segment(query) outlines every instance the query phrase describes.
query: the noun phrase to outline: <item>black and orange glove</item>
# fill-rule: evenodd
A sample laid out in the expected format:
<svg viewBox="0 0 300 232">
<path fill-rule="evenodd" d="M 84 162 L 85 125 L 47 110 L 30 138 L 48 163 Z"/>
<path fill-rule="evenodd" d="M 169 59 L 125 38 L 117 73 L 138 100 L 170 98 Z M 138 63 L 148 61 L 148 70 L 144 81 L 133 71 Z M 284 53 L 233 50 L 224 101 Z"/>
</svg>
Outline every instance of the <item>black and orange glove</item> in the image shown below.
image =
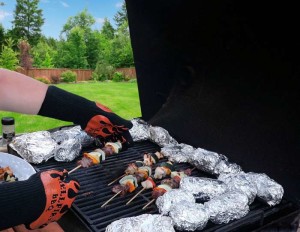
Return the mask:
<svg viewBox="0 0 300 232">
<path fill-rule="evenodd" d="M 66 121 L 70 121 L 81 126 L 86 132 L 92 136 L 97 138 L 100 144 L 110 141 L 115 142 L 119 140 L 125 148 L 133 145 L 133 140 L 128 130 L 133 126 L 130 121 L 122 118 L 113 112 L 108 108 L 99 103 L 96 103 L 87 99 L 63 90 L 53 86 L 49 86 L 45 98 L 38 114 L 40 115 L 49 117 Z"/>
<path fill-rule="evenodd" d="M 43 227 L 47 225 L 52 222 L 57 221 L 70 209 L 73 202 L 78 193 L 80 185 L 77 180 L 71 179 L 69 177 L 66 170 L 61 171 L 55 170 L 45 171 L 40 173 L 40 179 L 43 185 L 46 198 L 45 206 L 40 216 L 36 220 L 25 226 L 30 229 L 35 229 Z"/>
<path fill-rule="evenodd" d="M 59 170 L 49 170 L 45 171 L 39 172 L 31 176 L 28 180 L 6 183 L 0 184 L 0 201 L 1 207 L 0 230 L 23 224 L 29 229 L 41 228 L 50 223 L 58 220 L 68 211 L 75 199 L 78 193 L 80 187 L 78 181 L 69 177 L 66 170 L 61 171 Z"/>
</svg>

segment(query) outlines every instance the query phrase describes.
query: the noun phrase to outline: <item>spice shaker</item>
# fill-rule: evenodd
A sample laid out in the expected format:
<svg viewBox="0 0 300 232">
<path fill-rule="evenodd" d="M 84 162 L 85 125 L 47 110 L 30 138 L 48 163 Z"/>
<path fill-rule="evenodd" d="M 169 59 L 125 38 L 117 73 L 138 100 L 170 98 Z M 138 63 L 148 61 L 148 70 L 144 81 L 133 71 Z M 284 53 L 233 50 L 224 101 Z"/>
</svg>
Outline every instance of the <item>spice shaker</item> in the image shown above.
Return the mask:
<svg viewBox="0 0 300 232">
<path fill-rule="evenodd" d="M 4 117 L 1 119 L 2 125 L 2 136 L 5 141 L 10 142 L 15 135 L 15 121 L 13 117 Z"/>
</svg>

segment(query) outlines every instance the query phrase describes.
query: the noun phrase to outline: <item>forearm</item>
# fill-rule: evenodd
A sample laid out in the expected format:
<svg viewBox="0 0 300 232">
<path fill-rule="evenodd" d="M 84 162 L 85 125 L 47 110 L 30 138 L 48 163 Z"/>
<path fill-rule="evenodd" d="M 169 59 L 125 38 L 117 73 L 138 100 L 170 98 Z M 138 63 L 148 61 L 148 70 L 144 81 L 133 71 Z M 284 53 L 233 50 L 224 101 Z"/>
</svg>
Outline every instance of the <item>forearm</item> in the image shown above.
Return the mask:
<svg viewBox="0 0 300 232">
<path fill-rule="evenodd" d="M 3 69 L 0 69 L 0 110 L 16 112 L 28 114 L 37 114 L 39 111 L 46 94 L 48 86 L 45 84 L 34 79 L 19 73 Z"/>
</svg>

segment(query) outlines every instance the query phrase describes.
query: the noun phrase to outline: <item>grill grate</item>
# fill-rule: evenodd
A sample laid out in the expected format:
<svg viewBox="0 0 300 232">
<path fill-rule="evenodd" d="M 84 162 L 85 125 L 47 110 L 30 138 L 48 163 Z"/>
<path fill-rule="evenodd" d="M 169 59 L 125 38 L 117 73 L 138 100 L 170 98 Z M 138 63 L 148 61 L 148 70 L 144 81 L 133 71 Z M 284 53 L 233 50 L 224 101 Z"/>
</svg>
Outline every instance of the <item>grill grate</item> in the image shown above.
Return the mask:
<svg viewBox="0 0 300 232">
<path fill-rule="evenodd" d="M 158 146 L 148 141 L 135 143 L 135 146 L 119 154 L 107 158 L 102 164 L 85 169 L 83 168 L 77 170 L 71 174 L 79 180 L 81 185 L 80 193 L 73 204 L 72 211 L 89 231 L 98 232 L 105 231 L 106 226 L 114 221 L 124 217 L 137 216 L 146 213 L 159 213 L 154 203 L 143 211 L 142 207 L 151 200 L 151 190 L 146 190 L 128 205 L 124 205 L 135 193 L 129 194 L 123 197 L 118 196 L 102 209 L 100 206 L 113 195 L 111 191 L 112 186 L 106 186 L 112 180 L 107 174 L 108 171 L 119 165 L 124 165 L 124 171 L 127 164 L 138 160 L 142 160 L 142 156 L 144 152 L 154 152 L 160 150 Z M 284 215 L 299 213 L 298 209 L 293 203 L 283 198 L 282 203 L 274 207 L 270 207 L 256 200 L 250 207 L 251 211 L 243 218 L 224 225 L 216 225 L 209 222 L 204 231 L 208 232 L 213 231 L 251 231 L 256 228 L 262 227 L 263 225 L 272 221 L 277 220 Z M 61 162 L 57 162 L 52 159 L 47 162 L 34 167 L 39 170 L 45 170 L 55 168 L 63 168 L 70 170 L 76 167 L 76 160 L 68 163 Z M 187 164 L 176 164 L 176 170 L 193 168 Z M 201 176 L 210 177 L 204 173 L 194 170 L 191 176 Z"/>
</svg>

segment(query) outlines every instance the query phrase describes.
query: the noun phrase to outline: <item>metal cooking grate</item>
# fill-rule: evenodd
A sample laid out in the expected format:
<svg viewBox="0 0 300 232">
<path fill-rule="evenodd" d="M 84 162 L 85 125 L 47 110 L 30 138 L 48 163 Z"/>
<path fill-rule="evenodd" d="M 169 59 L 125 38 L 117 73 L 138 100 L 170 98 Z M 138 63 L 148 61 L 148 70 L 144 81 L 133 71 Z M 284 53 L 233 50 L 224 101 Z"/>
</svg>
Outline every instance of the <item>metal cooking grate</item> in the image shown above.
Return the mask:
<svg viewBox="0 0 300 232">
<path fill-rule="evenodd" d="M 123 197 L 118 196 L 109 203 L 106 207 L 102 208 L 100 206 L 114 194 L 111 191 L 112 186 L 106 185 L 113 180 L 108 176 L 108 172 L 114 168 L 123 165 L 125 170 L 125 164 L 138 160 L 142 160 L 142 156 L 144 152 L 153 152 L 161 150 L 157 145 L 147 141 L 135 143 L 135 146 L 119 154 L 107 158 L 102 164 L 85 169 L 81 168 L 72 173 L 80 182 L 81 186 L 80 193 L 73 205 L 73 211 L 80 221 L 91 231 L 98 232 L 105 231 L 106 226 L 116 220 L 124 217 L 137 216 L 146 213 L 159 213 L 154 203 L 143 211 L 142 207 L 151 200 L 151 190 L 146 190 L 129 205 L 124 205 L 135 193 L 129 194 Z M 270 207 L 256 200 L 251 206 L 249 214 L 243 218 L 224 225 L 216 225 L 210 222 L 203 231 L 209 232 L 212 231 L 251 231 L 256 228 L 262 227 L 265 224 L 275 220 L 279 220 L 280 217 L 296 213 L 297 209 L 293 203 L 283 198 L 282 203 L 274 207 Z M 49 160 L 48 162 L 35 166 L 38 170 L 45 170 L 53 168 L 63 168 L 70 170 L 76 167 L 76 160 L 72 162 L 66 163 Z M 193 168 L 187 164 L 176 164 L 176 169 Z M 194 169 L 192 176 L 207 176 L 207 175 Z"/>
</svg>

